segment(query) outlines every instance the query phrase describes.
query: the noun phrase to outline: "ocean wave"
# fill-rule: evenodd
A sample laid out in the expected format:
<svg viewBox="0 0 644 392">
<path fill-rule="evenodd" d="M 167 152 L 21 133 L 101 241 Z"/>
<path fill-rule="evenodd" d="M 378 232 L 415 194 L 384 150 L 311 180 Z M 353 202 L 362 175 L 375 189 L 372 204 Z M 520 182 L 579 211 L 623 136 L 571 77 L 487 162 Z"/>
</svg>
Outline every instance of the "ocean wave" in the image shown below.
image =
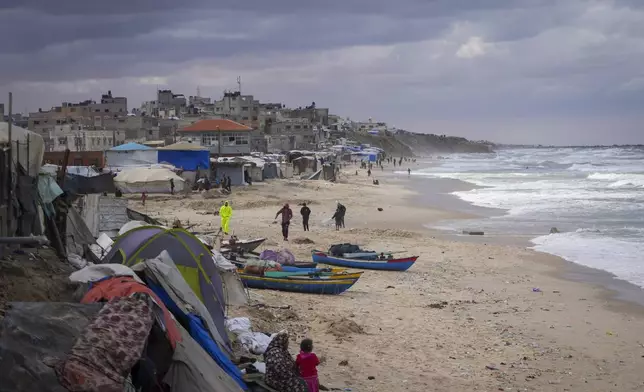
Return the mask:
<svg viewBox="0 0 644 392">
<path fill-rule="evenodd" d="M 610 272 L 620 279 L 644 287 L 644 263 L 641 263 L 641 256 L 644 252 L 644 242 L 629 241 L 616 238 L 603 236 L 598 233 L 581 231 L 583 232 L 574 232 L 554 234 L 538 237 L 532 240 L 534 250 L 552 254 L 581 265 Z"/>
</svg>

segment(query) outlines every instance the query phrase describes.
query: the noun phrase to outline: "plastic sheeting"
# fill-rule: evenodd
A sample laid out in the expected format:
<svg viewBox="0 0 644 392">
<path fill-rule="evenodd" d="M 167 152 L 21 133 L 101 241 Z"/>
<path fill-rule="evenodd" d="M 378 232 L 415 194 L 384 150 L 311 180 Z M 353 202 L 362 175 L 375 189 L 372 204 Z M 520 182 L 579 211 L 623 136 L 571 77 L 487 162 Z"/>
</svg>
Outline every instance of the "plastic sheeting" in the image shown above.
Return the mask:
<svg viewBox="0 0 644 392">
<path fill-rule="evenodd" d="M 53 368 L 44 363 L 46 358 L 62 358 L 70 351 L 76 339 L 90 322 L 97 314 L 104 304 L 41 303 L 21 303 L 12 303 L 6 313 L 1 325 L 0 350 L 0 392 L 66 392 L 67 390 L 60 385 Z"/>
<path fill-rule="evenodd" d="M 158 151 L 158 162 L 166 162 L 178 168 L 180 168 L 186 171 L 192 171 L 209 169 L 210 165 L 210 153 L 207 149 L 202 151 L 196 150 L 166 150 L 162 149 Z"/>
<path fill-rule="evenodd" d="M 284 265 L 295 265 L 295 258 L 293 254 L 289 250 L 284 248 L 277 251 L 269 250 L 265 250 L 261 252 L 260 257 L 261 260 L 269 260 L 277 262 Z"/>
<path fill-rule="evenodd" d="M 106 161 L 106 165 L 110 167 L 117 167 L 138 166 L 156 164 L 158 163 L 158 155 L 157 150 L 151 149 L 146 150 L 137 150 L 119 151 L 109 150 L 105 152 Z"/>
</svg>

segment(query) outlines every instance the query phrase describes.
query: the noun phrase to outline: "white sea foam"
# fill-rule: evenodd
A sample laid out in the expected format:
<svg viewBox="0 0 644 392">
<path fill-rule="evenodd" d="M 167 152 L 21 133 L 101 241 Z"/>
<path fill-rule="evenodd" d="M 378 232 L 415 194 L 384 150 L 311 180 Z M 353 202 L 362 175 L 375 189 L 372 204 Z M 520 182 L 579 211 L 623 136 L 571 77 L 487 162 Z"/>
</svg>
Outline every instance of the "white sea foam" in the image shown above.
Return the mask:
<svg viewBox="0 0 644 392">
<path fill-rule="evenodd" d="M 615 238 L 601 236 L 601 233 L 591 232 L 572 232 L 568 233 L 552 234 L 536 238 L 531 241 L 536 245 L 532 249 L 560 256 L 565 259 L 588 267 L 604 270 L 614 274 L 618 278 L 635 284 L 644 287 L 644 264 L 641 256 L 644 252 L 644 243 L 624 240 Z"/>
<path fill-rule="evenodd" d="M 413 176 L 456 179 L 476 185 L 477 189 L 453 192 L 455 196 L 476 206 L 503 209 L 507 211 L 506 216 L 486 221 L 482 226 L 489 228 L 495 224 L 509 231 L 520 229 L 541 233 L 547 232 L 551 226 L 565 227 L 568 233 L 539 237 L 534 240 L 536 249 L 559 255 L 569 260 L 592 267 L 604 269 L 634 283 L 644 285 L 644 263 L 640 262 L 644 253 L 644 149 L 633 148 L 587 149 L 567 149 L 529 149 L 503 150 L 493 154 L 459 154 L 442 161 L 440 165 L 412 172 Z"/>
</svg>

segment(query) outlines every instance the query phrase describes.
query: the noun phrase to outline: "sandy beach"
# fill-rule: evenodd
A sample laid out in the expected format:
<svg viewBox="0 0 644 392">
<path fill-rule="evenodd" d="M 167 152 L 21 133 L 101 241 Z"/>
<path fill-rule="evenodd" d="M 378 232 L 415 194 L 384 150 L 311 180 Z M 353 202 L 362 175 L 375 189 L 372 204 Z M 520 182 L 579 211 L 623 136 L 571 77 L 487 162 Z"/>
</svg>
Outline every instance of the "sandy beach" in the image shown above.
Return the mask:
<svg viewBox="0 0 644 392">
<path fill-rule="evenodd" d="M 372 249 L 402 250 L 420 256 L 419 261 L 406 273 L 367 271 L 355 286 L 340 296 L 318 296 L 252 289 L 253 303 L 267 306 L 230 309 L 229 316 L 250 315 L 255 330 L 271 333 L 286 327 L 291 334 L 291 350 L 294 355 L 303 336 L 313 338 L 316 353 L 325 359 L 319 368 L 321 382 L 325 387 L 366 391 L 634 391 L 644 389 L 644 375 L 640 372 L 644 361 L 644 309 L 637 305 L 615 299 L 613 293 L 599 285 L 564 279 L 563 274 L 568 268 L 564 260 L 515 245 L 497 245 L 481 241 L 465 242 L 442 239 L 422 225 L 432 222 L 463 217 L 468 215 L 416 205 L 417 195 L 391 173 L 373 170 L 381 185 L 373 186 L 365 171 L 349 166 L 338 184 L 321 181 L 275 180 L 235 189 L 229 198 L 210 198 L 198 193 L 187 196 L 151 197 L 144 206 L 134 197 L 130 203 L 133 209 L 172 221 L 176 218 L 196 231 L 216 231 L 220 220 L 211 214 L 226 200 L 231 201 L 234 211 L 230 227 L 239 238 L 268 237 L 261 249 L 287 247 L 301 260 L 310 260 L 311 249 L 326 249 L 333 243 L 350 242 Z M 274 223 L 275 214 L 283 203 L 289 203 L 295 215 L 288 244 L 282 241 L 280 226 Z M 336 232 L 330 221 L 337 199 L 347 207 L 346 229 Z M 298 203 L 308 203 L 312 211 L 310 232 L 302 232 Z"/>
</svg>

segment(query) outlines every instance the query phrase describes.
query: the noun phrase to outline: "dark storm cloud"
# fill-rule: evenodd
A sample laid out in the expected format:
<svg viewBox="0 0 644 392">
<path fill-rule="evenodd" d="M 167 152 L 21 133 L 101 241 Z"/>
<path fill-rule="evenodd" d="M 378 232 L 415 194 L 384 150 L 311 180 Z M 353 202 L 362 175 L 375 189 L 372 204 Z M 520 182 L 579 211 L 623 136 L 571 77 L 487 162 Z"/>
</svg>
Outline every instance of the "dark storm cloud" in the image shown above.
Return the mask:
<svg viewBox="0 0 644 392">
<path fill-rule="evenodd" d="M 632 0 L 399 0 L 328 0 L 324 1 L 280 0 L 213 1 L 205 0 L 117 0 L 109 2 L 70 0 L 55 2 L 48 0 L 1 0 L 0 5 L 0 36 L 6 37 L 0 47 L 0 94 L 10 87 L 19 92 L 19 104 L 31 107 L 53 105 L 65 100 L 94 98 L 104 89 L 121 90 L 130 97 L 131 107 L 150 97 L 157 80 L 180 92 L 190 91 L 207 79 L 215 95 L 235 81 L 235 75 L 243 75 L 259 98 L 303 103 L 312 101 L 344 108 L 341 114 L 367 118 L 382 112 L 383 120 L 416 127 L 427 116 L 446 121 L 480 118 L 491 124 L 515 116 L 536 117 L 540 114 L 558 116 L 633 115 L 644 98 L 644 1 Z M 138 78 L 145 78 L 150 91 L 138 85 Z"/>
</svg>

